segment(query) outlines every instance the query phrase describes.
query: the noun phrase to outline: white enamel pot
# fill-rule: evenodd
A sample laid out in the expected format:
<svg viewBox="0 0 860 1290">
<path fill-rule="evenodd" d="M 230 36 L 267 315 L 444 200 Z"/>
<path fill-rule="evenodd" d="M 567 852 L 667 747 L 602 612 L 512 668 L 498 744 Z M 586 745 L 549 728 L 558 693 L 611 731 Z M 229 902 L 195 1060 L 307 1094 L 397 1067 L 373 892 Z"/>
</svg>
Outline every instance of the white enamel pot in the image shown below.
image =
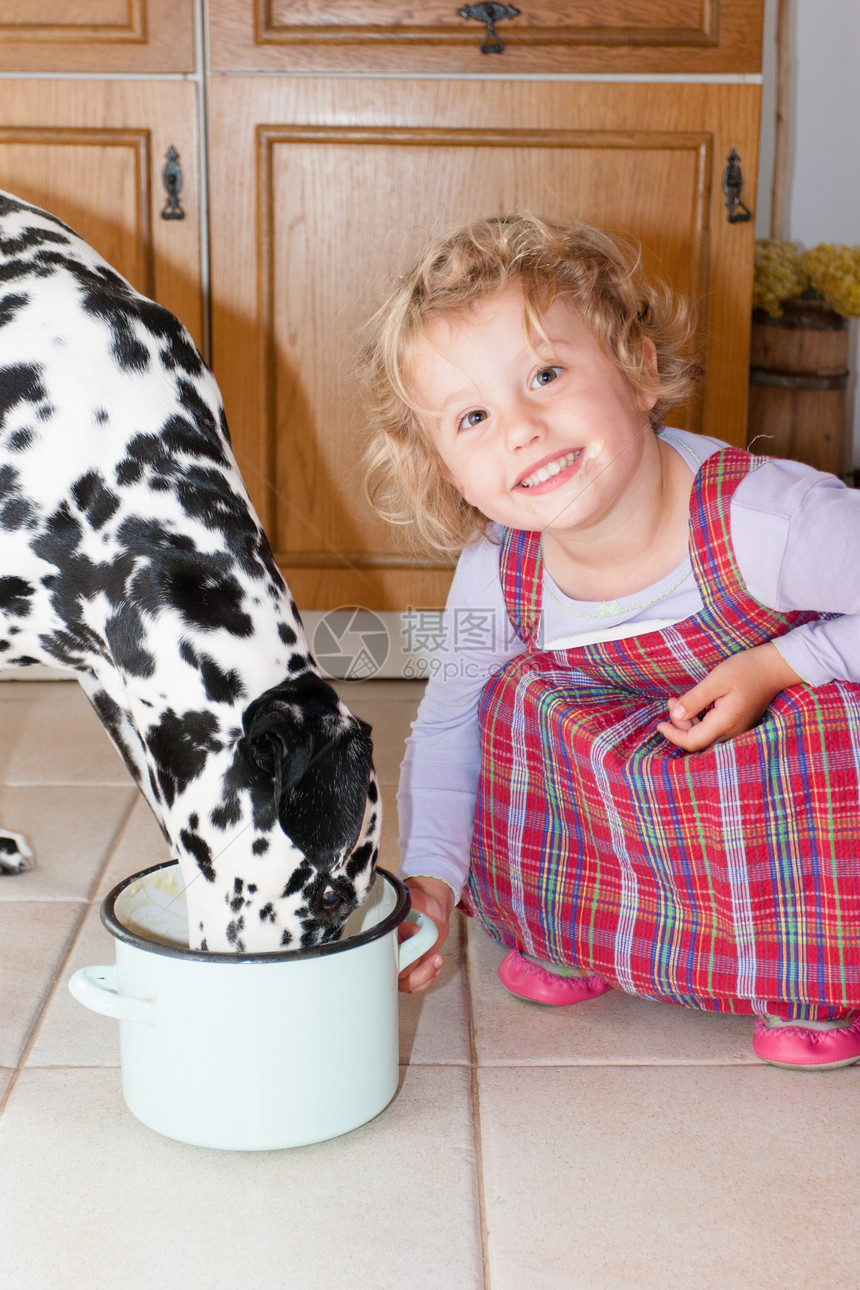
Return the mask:
<svg viewBox="0 0 860 1290">
<path fill-rule="evenodd" d="M 291 952 L 237 955 L 189 950 L 182 881 L 177 864 L 168 862 L 127 878 L 104 899 L 101 920 L 116 940 L 116 966 L 90 966 L 75 972 L 68 985 L 75 998 L 90 1009 L 119 1020 L 123 1097 L 137 1119 L 168 1137 L 196 1145 L 224 1149 L 276 1149 L 322 1141 L 354 1129 L 383 1111 L 395 1093 L 398 1079 L 398 973 L 434 945 L 438 932 L 429 917 L 410 909 L 409 891 L 397 877 L 379 869 L 367 903 L 350 917 L 340 942 Z M 397 928 L 406 917 L 418 924 L 419 931 L 398 945 Z"/>
</svg>

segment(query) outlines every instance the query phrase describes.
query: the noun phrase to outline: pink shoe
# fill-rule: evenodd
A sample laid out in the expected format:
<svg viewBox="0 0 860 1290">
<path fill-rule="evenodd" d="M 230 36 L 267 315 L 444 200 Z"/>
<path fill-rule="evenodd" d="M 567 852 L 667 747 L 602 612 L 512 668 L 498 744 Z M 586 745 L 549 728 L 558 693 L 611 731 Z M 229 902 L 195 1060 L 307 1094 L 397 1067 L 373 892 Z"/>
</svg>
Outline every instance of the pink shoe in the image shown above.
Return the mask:
<svg viewBox="0 0 860 1290">
<path fill-rule="evenodd" d="M 761 1018 L 756 1019 L 753 1042 L 754 1053 L 762 1060 L 773 1065 L 796 1070 L 828 1070 L 850 1065 L 860 1061 L 860 1015 L 845 1024 L 825 1030 L 810 1029 L 802 1024 L 769 1024 Z"/>
<path fill-rule="evenodd" d="M 541 1004 L 555 1006 L 564 1006 L 582 1002 L 598 997 L 612 988 L 598 976 L 578 977 L 564 977 L 548 971 L 526 960 L 519 951 L 513 950 L 507 954 L 499 966 L 498 977 L 505 988 L 514 995 Z"/>
</svg>

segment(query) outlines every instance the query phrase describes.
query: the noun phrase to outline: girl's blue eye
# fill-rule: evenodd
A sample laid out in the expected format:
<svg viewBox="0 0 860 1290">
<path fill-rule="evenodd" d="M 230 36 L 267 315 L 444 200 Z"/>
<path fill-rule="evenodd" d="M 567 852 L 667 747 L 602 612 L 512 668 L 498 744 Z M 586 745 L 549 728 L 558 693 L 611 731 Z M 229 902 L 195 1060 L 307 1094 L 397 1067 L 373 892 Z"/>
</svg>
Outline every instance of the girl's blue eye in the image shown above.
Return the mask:
<svg viewBox="0 0 860 1290">
<path fill-rule="evenodd" d="M 488 414 L 483 410 L 475 409 L 464 415 L 460 422 L 460 428 L 472 428 L 477 425 L 486 420 Z"/>
<path fill-rule="evenodd" d="M 532 383 L 534 387 L 545 386 L 556 380 L 560 374 L 561 370 L 559 367 L 548 367 L 539 370 L 535 375 Z"/>
</svg>

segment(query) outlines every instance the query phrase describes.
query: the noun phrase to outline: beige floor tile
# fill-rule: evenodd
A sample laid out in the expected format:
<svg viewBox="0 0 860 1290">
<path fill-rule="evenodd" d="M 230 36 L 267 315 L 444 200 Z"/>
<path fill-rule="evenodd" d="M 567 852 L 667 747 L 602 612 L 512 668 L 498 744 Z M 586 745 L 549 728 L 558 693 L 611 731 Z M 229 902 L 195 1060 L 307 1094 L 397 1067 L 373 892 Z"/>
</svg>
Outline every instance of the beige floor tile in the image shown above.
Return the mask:
<svg viewBox="0 0 860 1290">
<path fill-rule="evenodd" d="M 15 1066 L 19 1061 L 28 1037 L 46 1000 L 71 938 L 85 909 L 84 905 L 74 902 L 44 901 L 2 901 L 0 905 L 0 1066 Z"/>
<path fill-rule="evenodd" d="M 127 769 L 80 687 L 64 682 L 45 682 L 43 697 L 30 700 L 5 699 L 0 705 L 0 727 L 3 731 L 0 746 L 0 781 L 9 784 L 111 784 L 126 786 L 131 782 Z M 62 697 L 54 699 L 54 688 L 62 692 Z"/>
<path fill-rule="evenodd" d="M 554 1069 L 480 1070 L 480 1108 L 490 1279 L 493 1290 L 748 1290 L 783 1290 L 787 1287 L 856 1290 L 860 1240 L 856 1216 L 860 1182 L 860 1162 L 846 1131 L 860 1114 L 860 1069 L 798 1075 L 760 1066 L 753 1069 L 727 1068 Z"/>
<path fill-rule="evenodd" d="M 614 991 L 580 1005 L 558 1008 L 546 1007 L 515 998 L 503 988 L 496 977 L 497 968 L 506 951 L 468 919 L 469 976 L 476 1056 L 480 1065 L 533 1064 L 541 1065 L 640 1064 L 755 1064 L 751 1047 L 754 1018 L 714 1014 L 644 1000 Z"/>
<path fill-rule="evenodd" d="M 0 877 L 0 901 L 47 899 L 64 900 L 87 900 L 108 858 L 118 832 L 138 792 L 130 782 L 126 786 L 52 785 L 0 787 L 0 825 L 25 835 L 36 856 L 36 866 L 25 873 Z"/>
<path fill-rule="evenodd" d="M 75 1000 L 68 989 L 68 981 L 73 973 L 83 967 L 115 964 L 115 940 L 102 926 L 97 902 L 89 910 L 55 989 L 41 1018 L 27 1061 L 27 1066 L 118 1066 L 120 1062 L 119 1039 L 119 1024 L 116 1020 L 94 1013 Z"/>
<path fill-rule="evenodd" d="M 178 1287 L 231 1290 L 240 1285 L 272 1290 L 311 1285 L 314 1290 L 406 1290 L 480 1290 L 483 1284 L 477 1190 L 470 1106 L 470 1074 L 461 1068 L 408 1068 L 394 1103 L 375 1121 L 341 1138 L 306 1148 L 268 1153 L 212 1152 L 175 1143 L 141 1126 L 122 1105 L 117 1071 L 29 1070 L 20 1075 L 0 1124 L 0 1186 L 4 1195 L 3 1290 L 78 1290 L 94 1286 L 141 1290 Z"/>
<path fill-rule="evenodd" d="M 463 916 L 455 912 L 449 938 L 443 951 L 445 964 L 438 980 L 432 988 L 415 995 L 401 994 L 399 1011 L 401 1064 L 470 1064 L 471 1058 L 467 985 L 465 970 L 465 933 Z"/>
</svg>

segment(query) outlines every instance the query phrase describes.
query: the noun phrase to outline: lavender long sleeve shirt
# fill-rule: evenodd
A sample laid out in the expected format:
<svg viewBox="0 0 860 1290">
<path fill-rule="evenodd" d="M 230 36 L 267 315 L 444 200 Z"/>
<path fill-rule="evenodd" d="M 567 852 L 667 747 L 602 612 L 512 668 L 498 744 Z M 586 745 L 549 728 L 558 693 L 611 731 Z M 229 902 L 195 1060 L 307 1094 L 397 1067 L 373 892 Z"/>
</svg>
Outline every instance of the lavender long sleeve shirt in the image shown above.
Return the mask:
<svg viewBox="0 0 860 1290">
<path fill-rule="evenodd" d="M 406 746 L 398 795 L 402 876 L 427 875 L 443 879 L 459 895 L 467 877 L 480 759 L 478 704 L 486 680 L 526 648 L 510 624 L 500 583 L 498 542 L 482 537 L 464 550 L 458 564 L 444 614 L 444 644 L 437 657 Z M 860 683 L 860 491 L 847 488 L 836 478 L 790 460 L 771 460 L 743 479 L 732 500 L 730 514 L 732 540 L 741 574 L 752 596 L 776 611 L 811 610 L 844 616 L 795 628 L 774 643 L 801 679 L 817 687 L 837 678 Z M 565 595 L 544 571 L 540 646 L 554 648 L 652 630 L 695 615 L 703 606 L 688 558 L 662 580 L 639 593 L 606 603 L 575 601 Z M 714 439 L 678 430 L 665 430 L 662 435 L 695 472 L 703 460 L 726 445 Z"/>
</svg>

